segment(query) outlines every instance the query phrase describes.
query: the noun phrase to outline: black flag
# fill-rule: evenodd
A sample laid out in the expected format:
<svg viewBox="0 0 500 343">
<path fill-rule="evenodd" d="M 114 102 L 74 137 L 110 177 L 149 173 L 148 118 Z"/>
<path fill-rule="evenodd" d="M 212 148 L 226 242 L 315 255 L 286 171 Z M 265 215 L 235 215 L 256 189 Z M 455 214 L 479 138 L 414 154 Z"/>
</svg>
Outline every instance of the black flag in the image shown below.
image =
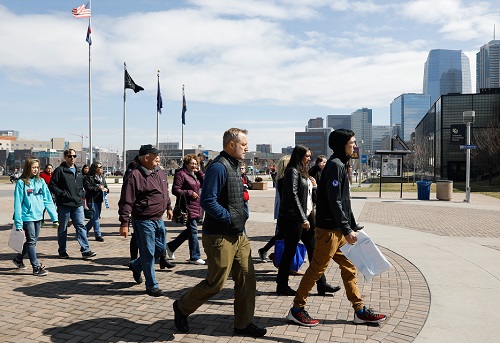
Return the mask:
<svg viewBox="0 0 500 343">
<path fill-rule="evenodd" d="M 125 90 L 127 88 L 133 89 L 132 90 L 136 93 L 145 89 L 144 88 L 136 84 L 130 76 L 127 70 L 125 70 L 124 83 Z"/>
</svg>

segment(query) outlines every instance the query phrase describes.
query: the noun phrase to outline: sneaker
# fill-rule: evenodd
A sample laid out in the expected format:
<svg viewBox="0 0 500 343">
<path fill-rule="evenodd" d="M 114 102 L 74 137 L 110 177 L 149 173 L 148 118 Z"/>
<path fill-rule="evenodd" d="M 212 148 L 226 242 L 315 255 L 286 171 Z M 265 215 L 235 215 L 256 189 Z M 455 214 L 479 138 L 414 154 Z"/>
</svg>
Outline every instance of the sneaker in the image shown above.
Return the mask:
<svg viewBox="0 0 500 343">
<path fill-rule="evenodd" d="M 45 276 L 49 273 L 45 270 L 45 266 L 40 265 L 38 266 L 33 268 L 33 275 L 36 276 Z"/>
<path fill-rule="evenodd" d="M 175 257 L 174 252 L 172 252 L 169 248 L 167 243 L 166 248 L 166 253 L 167 259 L 175 260 Z"/>
<path fill-rule="evenodd" d="M 96 253 L 89 250 L 90 251 L 84 252 L 82 254 L 82 258 L 85 259 L 86 259 L 96 256 Z"/>
<path fill-rule="evenodd" d="M 194 264 L 201 265 L 205 265 L 206 262 L 202 259 L 199 259 L 195 260 L 189 260 L 189 263 Z"/>
<path fill-rule="evenodd" d="M 366 308 L 366 306 L 364 306 L 362 312 L 360 311 L 355 312 L 353 321 L 355 324 L 374 323 L 379 323 L 385 320 L 386 320 L 386 315 L 382 314 L 378 314 L 374 312 L 372 308 Z"/>
<path fill-rule="evenodd" d="M 13 260 L 12 260 L 14 264 L 15 264 L 18 269 L 26 269 L 26 267 L 23 262 L 24 261 L 19 261 L 14 258 Z"/>
<path fill-rule="evenodd" d="M 182 314 L 178 306 L 178 302 L 177 300 L 173 302 L 174 318 L 174 323 L 176 328 L 181 332 L 186 333 L 189 331 L 189 327 L 187 321 L 188 316 Z"/>
<path fill-rule="evenodd" d="M 69 258 L 69 254 L 68 256 L 67 252 L 63 251 L 65 252 L 60 252 L 59 255 L 60 258 L 63 259 L 67 259 Z"/>
<path fill-rule="evenodd" d="M 154 297 L 159 297 L 164 295 L 163 291 L 159 288 L 154 288 L 152 289 L 146 290 L 146 294 L 147 294 Z"/>
<path fill-rule="evenodd" d="M 242 335 L 249 336 L 256 338 L 264 336 L 267 332 L 267 329 L 258 327 L 254 324 L 253 323 L 243 329 L 240 329 L 234 328 L 234 333 L 238 335 Z"/>
<path fill-rule="evenodd" d="M 133 277 L 135 281 L 137 284 L 141 284 L 143 281 L 142 276 L 141 278 L 141 273 L 134 270 L 132 266 L 132 262 L 129 262 L 128 267 L 133 273 Z"/>
<path fill-rule="evenodd" d="M 307 311 L 303 308 L 296 312 L 291 308 L 286 318 L 289 320 L 294 322 L 300 325 L 305 326 L 311 327 L 319 325 L 319 321 L 315 319 L 311 318 Z"/>
<path fill-rule="evenodd" d="M 95 240 L 99 242 L 104 242 L 104 240 L 102 236 L 97 236 L 99 237 L 95 237 Z"/>
<path fill-rule="evenodd" d="M 259 249 L 258 252 L 259 258 L 260 258 L 262 262 L 267 263 L 265 262 L 269 262 L 269 260 L 267 258 L 267 252 L 262 249 Z"/>
</svg>

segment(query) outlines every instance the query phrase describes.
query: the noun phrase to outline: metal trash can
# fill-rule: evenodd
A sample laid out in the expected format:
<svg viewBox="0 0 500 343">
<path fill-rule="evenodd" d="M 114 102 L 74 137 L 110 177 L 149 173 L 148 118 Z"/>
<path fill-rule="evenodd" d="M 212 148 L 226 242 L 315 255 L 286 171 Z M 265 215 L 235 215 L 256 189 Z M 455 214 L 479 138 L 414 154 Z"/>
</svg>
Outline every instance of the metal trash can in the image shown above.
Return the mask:
<svg viewBox="0 0 500 343">
<path fill-rule="evenodd" d="M 430 200 L 430 190 L 432 182 L 430 181 L 417 181 L 417 186 L 418 200 Z"/>
<path fill-rule="evenodd" d="M 449 180 L 437 180 L 436 183 L 436 197 L 439 201 L 440 200 L 450 201 L 452 197 L 453 191 L 453 181 Z"/>
</svg>

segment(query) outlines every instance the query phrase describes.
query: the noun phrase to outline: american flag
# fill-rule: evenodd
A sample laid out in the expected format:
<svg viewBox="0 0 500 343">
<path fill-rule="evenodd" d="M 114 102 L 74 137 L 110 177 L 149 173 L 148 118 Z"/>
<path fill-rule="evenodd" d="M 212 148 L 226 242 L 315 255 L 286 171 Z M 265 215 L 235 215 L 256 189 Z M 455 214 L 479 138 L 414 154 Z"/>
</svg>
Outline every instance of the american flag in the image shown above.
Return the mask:
<svg viewBox="0 0 500 343">
<path fill-rule="evenodd" d="M 90 2 L 89 1 L 86 5 L 84 4 L 76 8 L 73 8 L 72 10 L 72 14 L 74 17 L 81 18 L 90 18 L 91 16 Z"/>
</svg>

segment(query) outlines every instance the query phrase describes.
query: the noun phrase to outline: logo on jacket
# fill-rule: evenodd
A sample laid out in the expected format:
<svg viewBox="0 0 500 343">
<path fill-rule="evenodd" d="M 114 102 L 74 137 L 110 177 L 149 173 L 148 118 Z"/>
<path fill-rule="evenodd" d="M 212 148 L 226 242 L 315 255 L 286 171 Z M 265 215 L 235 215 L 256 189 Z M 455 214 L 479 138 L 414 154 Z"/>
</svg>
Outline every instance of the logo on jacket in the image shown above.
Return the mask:
<svg viewBox="0 0 500 343">
<path fill-rule="evenodd" d="M 333 180 L 332 184 L 334 187 L 338 187 L 339 185 L 339 181 L 337 180 Z"/>
</svg>

